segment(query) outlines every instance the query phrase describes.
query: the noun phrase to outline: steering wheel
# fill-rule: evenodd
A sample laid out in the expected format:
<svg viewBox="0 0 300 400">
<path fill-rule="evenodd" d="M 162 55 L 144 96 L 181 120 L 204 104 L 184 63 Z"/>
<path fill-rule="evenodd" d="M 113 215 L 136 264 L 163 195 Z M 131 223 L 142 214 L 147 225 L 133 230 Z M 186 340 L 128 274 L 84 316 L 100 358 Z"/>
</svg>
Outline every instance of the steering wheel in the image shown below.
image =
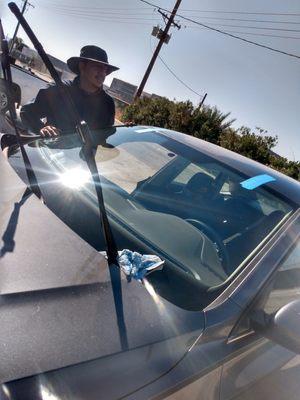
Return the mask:
<svg viewBox="0 0 300 400">
<path fill-rule="evenodd" d="M 229 275 L 231 274 L 229 266 L 230 266 L 229 259 L 229 255 L 227 250 L 222 240 L 216 231 L 209 226 L 205 223 L 201 221 L 194 219 L 189 218 L 184 220 L 188 222 L 194 226 L 202 232 L 214 243 L 217 248 L 218 256 L 221 262 L 223 268 L 226 274 Z"/>
</svg>

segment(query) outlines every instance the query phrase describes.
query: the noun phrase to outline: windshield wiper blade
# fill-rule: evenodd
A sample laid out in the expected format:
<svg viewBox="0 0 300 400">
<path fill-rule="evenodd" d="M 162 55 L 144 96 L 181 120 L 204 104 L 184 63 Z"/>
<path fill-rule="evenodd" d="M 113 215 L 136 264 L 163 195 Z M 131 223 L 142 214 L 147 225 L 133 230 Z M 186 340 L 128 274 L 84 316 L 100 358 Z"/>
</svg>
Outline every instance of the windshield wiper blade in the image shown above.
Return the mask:
<svg viewBox="0 0 300 400">
<path fill-rule="evenodd" d="M 118 252 L 116 244 L 113 236 L 111 230 L 105 206 L 100 176 L 95 159 L 94 154 L 94 149 L 93 142 L 91 137 L 91 133 L 87 124 L 82 120 L 79 125 L 78 131 L 80 135 L 83 142 L 83 146 L 82 148 L 85 159 L 93 179 L 97 197 L 100 214 L 107 250 L 107 255 L 108 263 L 118 265 Z"/>
<path fill-rule="evenodd" d="M 61 92 L 62 96 L 65 100 L 67 111 L 82 141 L 83 145 L 82 149 L 84 154 L 87 165 L 91 173 L 97 196 L 98 204 L 103 232 L 106 244 L 108 264 L 111 265 L 118 265 L 118 250 L 110 226 L 106 211 L 103 195 L 101 181 L 94 156 L 93 147 L 93 143 L 90 130 L 87 124 L 83 121 L 81 119 L 78 111 L 69 92 L 63 84 L 60 77 L 43 48 L 22 14 L 16 4 L 12 2 L 8 4 L 9 8 L 16 17 L 18 21 L 23 28 L 41 58 L 45 64 L 51 76 Z"/>
<path fill-rule="evenodd" d="M 15 131 L 17 142 L 20 148 L 25 167 L 30 189 L 36 194 L 38 198 L 42 198 L 41 193 L 36 176 L 33 169 L 28 156 L 25 150 L 19 130 L 16 121 L 17 118 L 16 113 L 15 104 L 9 100 L 13 98 L 12 87 L 13 83 L 12 78 L 10 63 L 10 58 L 8 44 L 7 40 L 4 37 L 4 33 L 1 21 L 0 19 L 1 48 L 2 49 L 1 56 L 1 65 L 5 81 L 7 81 L 8 85 L 8 94 L 9 98 L 8 105 L 8 109 L 13 127 Z"/>
</svg>

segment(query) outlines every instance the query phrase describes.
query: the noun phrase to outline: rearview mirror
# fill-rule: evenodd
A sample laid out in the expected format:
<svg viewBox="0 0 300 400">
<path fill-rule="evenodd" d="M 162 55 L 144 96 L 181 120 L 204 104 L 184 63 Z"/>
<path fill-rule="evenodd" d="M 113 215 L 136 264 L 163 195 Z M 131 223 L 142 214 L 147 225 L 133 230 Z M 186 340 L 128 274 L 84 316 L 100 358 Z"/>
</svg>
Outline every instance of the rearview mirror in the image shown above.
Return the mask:
<svg viewBox="0 0 300 400">
<path fill-rule="evenodd" d="M 268 338 L 274 342 L 296 353 L 300 354 L 300 300 L 296 300 L 289 303 L 281 308 L 275 313 L 271 315 L 266 314 L 263 310 L 253 312 L 250 318 L 252 328 L 257 332 Z"/>
</svg>

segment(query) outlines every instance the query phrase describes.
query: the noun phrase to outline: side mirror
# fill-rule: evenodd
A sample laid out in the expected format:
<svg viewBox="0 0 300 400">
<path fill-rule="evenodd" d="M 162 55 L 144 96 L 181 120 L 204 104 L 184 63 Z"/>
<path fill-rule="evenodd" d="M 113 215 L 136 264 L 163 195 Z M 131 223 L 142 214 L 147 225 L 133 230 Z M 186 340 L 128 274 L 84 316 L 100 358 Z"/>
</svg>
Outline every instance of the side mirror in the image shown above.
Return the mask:
<svg viewBox="0 0 300 400">
<path fill-rule="evenodd" d="M 250 321 L 251 325 L 254 330 L 276 343 L 300 355 L 300 300 L 296 300 L 289 303 L 281 308 L 275 313 L 271 315 L 266 314 L 264 311 L 256 311 L 251 314 Z"/>
</svg>

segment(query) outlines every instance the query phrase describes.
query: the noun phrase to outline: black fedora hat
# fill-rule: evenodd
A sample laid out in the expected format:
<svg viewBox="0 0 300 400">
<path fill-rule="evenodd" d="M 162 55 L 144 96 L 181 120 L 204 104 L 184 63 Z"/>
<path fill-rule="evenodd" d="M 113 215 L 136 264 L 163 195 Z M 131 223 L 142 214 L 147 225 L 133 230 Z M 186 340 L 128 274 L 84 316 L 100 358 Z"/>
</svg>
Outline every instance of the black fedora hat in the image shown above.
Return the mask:
<svg viewBox="0 0 300 400">
<path fill-rule="evenodd" d="M 67 64 L 70 70 L 76 74 L 79 74 L 79 68 L 78 66 L 80 61 L 91 61 L 100 63 L 107 66 L 107 75 L 114 71 L 118 70 L 119 68 L 115 66 L 109 64 L 107 54 L 104 50 L 96 46 L 91 45 L 87 45 L 82 48 L 80 52 L 80 56 L 78 57 L 72 57 L 67 60 Z"/>
</svg>

